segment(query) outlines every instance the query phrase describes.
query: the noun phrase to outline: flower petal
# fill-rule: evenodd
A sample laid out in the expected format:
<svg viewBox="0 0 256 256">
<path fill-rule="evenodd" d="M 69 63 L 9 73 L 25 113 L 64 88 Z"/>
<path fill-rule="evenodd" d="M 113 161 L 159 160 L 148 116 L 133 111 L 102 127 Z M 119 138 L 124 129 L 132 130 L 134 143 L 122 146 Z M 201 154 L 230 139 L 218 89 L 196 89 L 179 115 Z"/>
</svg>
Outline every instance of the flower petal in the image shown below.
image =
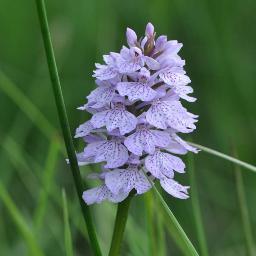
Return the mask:
<svg viewBox="0 0 256 256">
<path fill-rule="evenodd" d="M 173 178 L 174 174 L 174 170 L 178 172 L 183 173 L 184 171 L 185 165 L 181 159 L 177 157 L 167 153 L 164 153 L 160 151 L 156 151 L 153 155 L 150 155 L 146 157 L 145 162 L 145 166 L 150 173 L 157 178 L 162 178 L 166 177 Z"/>
<path fill-rule="evenodd" d="M 108 172 L 105 177 L 105 181 L 106 185 L 110 190 L 113 194 L 117 194 L 121 192 L 129 193 L 132 189 L 136 189 L 137 193 L 140 194 L 144 193 L 150 189 L 151 185 L 143 172 L 136 167 L 128 167 L 128 169 L 118 169 Z"/>
<path fill-rule="evenodd" d="M 137 119 L 134 115 L 127 111 L 125 109 L 124 105 L 120 103 L 117 103 L 114 108 L 106 111 L 101 112 L 94 114 L 91 120 L 91 122 L 95 128 L 100 128 L 104 126 L 106 126 L 107 130 L 110 131 L 115 130 L 113 129 L 119 128 L 121 136 L 122 135 L 123 135 L 130 132 L 136 128 L 137 120 Z"/>
<path fill-rule="evenodd" d="M 100 203 L 105 200 L 108 200 L 112 202 L 117 203 L 122 201 L 129 195 L 126 193 L 122 193 L 114 194 L 108 189 L 106 185 L 102 185 L 97 187 L 84 191 L 82 197 L 86 204 L 89 205 L 96 203 Z"/>
<path fill-rule="evenodd" d="M 142 126 L 138 128 L 136 132 L 127 137 L 124 142 L 125 146 L 127 147 L 129 151 L 137 155 L 141 156 L 143 152 L 144 151 L 150 154 L 153 154 L 156 146 L 161 147 L 166 147 L 171 141 L 169 134 L 165 132 L 161 131 L 157 131 L 148 129 L 147 127 Z"/>
<path fill-rule="evenodd" d="M 188 191 L 189 186 L 184 186 L 180 184 L 172 179 L 164 178 L 165 179 L 161 179 L 160 182 L 161 185 L 166 192 L 175 197 L 181 199 L 185 199 L 189 198 Z"/>
<path fill-rule="evenodd" d="M 190 78 L 184 74 L 176 72 L 175 72 L 171 69 L 167 69 L 159 74 L 159 77 L 167 84 L 173 86 L 182 86 L 186 85 L 191 82 Z"/>
<path fill-rule="evenodd" d="M 159 100 L 154 102 L 146 114 L 146 118 L 149 123 L 150 124 L 160 129 L 165 129 L 168 127 L 170 127 L 184 133 L 188 133 L 194 130 L 197 127 L 193 124 L 198 120 L 194 119 L 196 116 L 190 113 L 183 107 L 179 101 L 161 101 Z"/>
<path fill-rule="evenodd" d="M 115 95 L 115 89 L 112 85 L 108 85 L 106 86 L 100 86 L 91 92 L 87 97 L 89 106 L 93 108 L 101 108 L 105 106 L 106 105 L 110 104 Z"/>
<path fill-rule="evenodd" d="M 129 100 L 132 101 L 136 100 L 149 101 L 155 98 L 157 94 L 157 92 L 153 90 L 150 86 L 144 83 L 136 82 L 119 82 L 117 85 L 117 89 L 120 95 L 123 96 L 128 96 Z"/>
<path fill-rule="evenodd" d="M 75 138 L 78 138 L 87 136 L 94 128 L 90 121 L 86 121 L 86 122 L 82 124 L 76 129 L 76 133 Z"/>
</svg>

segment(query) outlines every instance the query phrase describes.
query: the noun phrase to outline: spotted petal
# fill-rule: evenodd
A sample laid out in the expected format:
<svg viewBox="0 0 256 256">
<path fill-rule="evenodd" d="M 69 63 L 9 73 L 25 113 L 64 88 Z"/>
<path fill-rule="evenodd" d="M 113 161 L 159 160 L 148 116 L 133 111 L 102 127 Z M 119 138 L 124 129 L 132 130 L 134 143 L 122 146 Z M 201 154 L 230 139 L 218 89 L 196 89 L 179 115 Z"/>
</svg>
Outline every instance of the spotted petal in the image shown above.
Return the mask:
<svg viewBox="0 0 256 256">
<path fill-rule="evenodd" d="M 147 191 L 151 188 L 151 185 L 146 177 L 143 172 L 136 167 L 131 166 L 127 168 L 129 169 L 118 169 L 108 172 L 105 177 L 105 181 L 106 185 L 110 190 L 113 194 L 117 194 L 121 192 L 128 193 L 133 189 L 135 189 L 139 195 L 140 194 L 144 193 Z"/>
<path fill-rule="evenodd" d="M 194 124 L 197 120 L 194 118 L 198 117 L 190 113 L 182 106 L 180 102 L 175 100 L 173 101 L 161 101 L 159 100 L 154 102 L 146 114 L 146 118 L 149 124 L 150 124 L 160 129 L 165 129 L 168 127 L 170 127 L 184 133 L 188 133 L 192 131 L 196 128 Z"/>
<path fill-rule="evenodd" d="M 182 86 L 179 86 L 173 87 L 174 92 L 179 95 L 179 97 L 183 99 L 189 101 L 187 102 L 192 102 L 196 101 L 196 98 L 186 95 L 192 93 L 193 91 L 192 87 L 188 86 L 184 86 L 186 85 Z"/>
<path fill-rule="evenodd" d="M 115 168 L 119 167 L 123 165 L 127 162 L 129 155 L 128 157 L 128 152 L 126 148 L 119 140 L 113 139 L 113 140 L 97 142 L 92 143 L 87 145 L 87 146 L 84 150 L 84 157 L 86 158 L 91 157 L 89 158 L 94 157 L 94 162 L 96 163 L 105 161 L 108 163 L 103 167 L 108 168 Z"/>
<path fill-rule="evenodd" d="M 101 108 L 105 106 L 106 105 L 110 104 L 115 95 L 115 90 L 113 86 L 109 84 L 109 85 L 100 86 L 91 92 L 87 97 L 89 106 L 93 108 Z"/>
<path fill-rule="evenodd" d="M 134 115 L 127 111 L 125 109 L 124 105 L 120 103 L 117 103 L 112 109 L 94 114 L 91 120 L 91 122 L 95 128 L 102 128 L 100 127 L 106 126 L 107 130 L 110 131 L 115 130 L 113 129 L 119 128 L 121 136 L 122 135 L 123 135 L 130 132 L 135 129 L 137 123 L 137 119 Z"/>
<path fill-rule="evenodd" d="M 89 205 L 96 203 L 100 203 L 105 200 L 108 200 L 112 202 L 117 203 L 123 201 L 128 195 L 128 193 L 122 193 L 114 194 L 108 189 L 106 185 L 102 185 L 97 187 L 84 191 L 82 197 L 86 204 Z"/>
<path fill-rule="evenodd" d="M 165 70 L 159 74 L 159 77 L 167 84 L 173 86 L 182 86 L 186 85 L 191 82 L 190 78 L 181 72 L 176 72 L 172 70 L 174 69 L 167 69 Z"/>
<path fill-rule="evenodd" d="M 95 77 L 100 80 L 109 80 L 115 78 L 117 75 L 118 77 L 118 70 L 114 67 L 110 65 L 102 65 L 97 63 L 96 65 L 95 65 L 97 69 L 94 72 L 93 77 Z"/>
<path fill-rule="evenodd" d="M 129 100 L 132 101 L 136 100 L 149 101 L 155 98 L 157 94 L 157 92 L 152 89 L 147 83 L 133 82 L 119 82 L 117 85 L 117 89 L 120 95 L 123 96 L 128 96 Z"/>
<path fill-rule="evenodd" d="M 94 128 L 90 121 L 88 121 L 82 124 L 76 129 L 76 133 L 75 138 L 78 138 L 87 136 Z"/>
<path fill-rule="evenodd" d="M 157 178 L 162 178 L 166 177 L 173 178 L 174 174 L 174 170 L 180 173 L 184 172 L 185 165 L 181 159 L 168 153 L 164 153 L 158 150 L 152 155 L 147 156 L 145 160 L 145 165 L 147 169 L 151 174 Z"/>
<path fill-rule="evenodd" d="M 175 197 L 181 199 L 185 199 L 189 198 L 188 192 L 189 186 L 184 186 L 180 184 L 172 179 L 166 178 L 160 180 L 160 183 L 162 187 L 166 192 Z"/>
<path fill-rule="evenodd" d="M 125 139 L 124 143 L 128 150 L 136 155 L 137 155 L 141 156 L 143 152 L 144 151 L 150 154 L 153 154 L 156 146 L 159 147 L 167 147 L 171 141 L 169 134 L 163 131 L 161 131 L 151 130 L 144 126 L 142 126 L 138 128 L 136 132 L 132 134 Z"/>
</svg>

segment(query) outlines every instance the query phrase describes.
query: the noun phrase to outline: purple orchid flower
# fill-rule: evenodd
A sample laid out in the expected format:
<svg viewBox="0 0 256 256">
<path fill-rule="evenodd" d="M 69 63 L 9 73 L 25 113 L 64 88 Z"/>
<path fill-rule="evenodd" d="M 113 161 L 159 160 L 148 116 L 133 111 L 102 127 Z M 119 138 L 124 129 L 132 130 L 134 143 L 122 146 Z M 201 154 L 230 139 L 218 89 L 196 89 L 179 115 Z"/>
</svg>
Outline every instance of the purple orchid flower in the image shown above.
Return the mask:
<svg viewBox="0 0 256 256">
<path fill-rule="evenodd" d="M 184 186 L 173 180 L 176 174 L 185 172 L 185 165 L 178 155 L 184 155 L 189 151 L 197 153 L 197 149 L 193 147 L 179 137 L 177 133 L 189 133 L 196 129 L 197 116 L 189 112 L 181 105 L 181 100 L 193 102 L 197 99 L 190 96 L 193 91 L 190 79 L 184 70 L 185 61 L 177 54 L 183 45 L 175 40 L 168 41 L 166 36 L 162 35 L 157 38 L 152 24 L 148 22 L 145 32 L 145 36 L 139 40 L 136 33 L 128 27 L 126 32 L 127 42 L 129 47 L 123 46 L 120 53 L 111 53 L 103 56 L 105 64 L 97 64 L 93 75 L 96 79 L 97 88 L 87 96 L 88 103 L 78 109 L 92 113 L 92 118 L 79 126 L 76 131 L 75 138 L 83 138 L 87 145 L 82 152 L 77 154 L 77 158 L 80 165 L 96 163 L 104 163 L 102 172 L 91 174 L 91 178 L 100 180 L 102 184 L 97 187 L 87 190 L 83 194 L 83 199 L 89 205 L 107 200 L 115 203 L 123 201 L 132 190 L 137 194 L 142 194 L 148 191 L 152 186 L 150 181 L 154 182 L 158 180 L 165 191 L 176 198 L 183 199 L 188 199 L 188 186 Z"/>
</svg>

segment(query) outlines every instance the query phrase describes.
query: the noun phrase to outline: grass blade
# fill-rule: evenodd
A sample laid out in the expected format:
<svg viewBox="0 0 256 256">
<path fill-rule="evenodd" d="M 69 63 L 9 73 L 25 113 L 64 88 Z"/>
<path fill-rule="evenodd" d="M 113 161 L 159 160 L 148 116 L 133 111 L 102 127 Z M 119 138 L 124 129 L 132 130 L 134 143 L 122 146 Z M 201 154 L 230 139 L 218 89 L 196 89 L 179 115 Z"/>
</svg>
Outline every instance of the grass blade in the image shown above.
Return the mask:
<svg viewBox="0 0 256 256">
<path fill-rule="evenodd" d="M 254 172 L 256 172 L 256 166 L 250 164 L 233 157 L 230 156 L 204 146 L 190 142 L 189 143 L 189 144 L 198 148 L 205 152 L 210 153 L 208 154 L 214 155 L 218 157 L 222 158 L 234 163 Z"/>
<path fill-rule="evenodd" d="M 177 236 L 179 246 L 179 248 L 182 243 L 182 246 L 186 254 L 186 255 L 195 256 L 199 256 L 199 255 L 193 245 L 189 238 L 187 236 L 183 229 L 174 215 L 170 209 L 160 193 L 152 181 L 146 174 L 144 170 L 144 173 L 147 178 L 151 184 L 156 196 L 160 203 L 163 208 L 168 216 L 174 230 Z"/>
<path fill-rule="evenodd" d="M 64 226 L 64 228 L 65 244 L 66 252 L 66 256 L 73 256 L 74 254 L 73 252 L 72 239 L 70 227 L 69 220 L 68 207 L 66 195 L 64 188 L 62 191 L 63 207 Z"/>
<path fill-rule="evenodd" d="M 244 187 L 243 178 L 242 173 L 239 167 L 240 166 L 234 165 L 235 170 L 236 190 L 237 190 L 238 202 L 241 215 L 242 222 L 246 245 L 248 256 L 252 256 L 255 255 L 254 248 L 254 244 L 251 226 L 250 221 L 247 204 L 246 201 L 246 197 Z"/>
<path fill-rule="evenodd" d="M 190 181 L 190 190 L 192 206 L 194 215 L 196 228 L 201 254 L 203 256 L 207 256 L 209 255 L 207 245 L 205 234 L 202 221 L 202 216 L 199 201 L 199 194 L 198 196 L 196 177 L 195 171 L 194 158 L 192 153 L 188 153 L 188 166 Z"/>
<path fill-rule="evenodd" d="M 46 137 L 51 138 L 53 134 L 56 130 L 46 118 L 42 113 L 25 94 L 7 77 L 5 75 L 1 70 L 0 73 L 0 88 L 9 98 L 13 100 L 13 101 L 27 116 L 38 128 Z"/>
<path fill-rule="evenodd" d="M 9 213 L 15 223 L 17 227 L 20 231 L 26 242 L 31 256 L 43 256 L 44 254 L 40 248 L 36 241 L 33 233 L 30 228 L 26 223 L 22 215 L 19 211 L 12 199 L 2 183 L 0 181 L 0 198 L 1 198 Z"/>
<path fill-rule="evenodd" d="M 59 151 L 59 144 L 55 141 L 57 140 L 53 138 L 51 141 L 50 147 L 49 148 L 49 152 L 46 161 L 46 165 L 44 169 L 41 188 L 39 198 L 37 205 L 38 205 L 36 209 L 34 217 L 34 221 L 36 229 L 40 229 L 41 225 L 42 225 L 44 216 L 46 211 L 48 199 L 52 186 L 53 188 L 54 179 L 54 175 L 56 171 L 56 168 L 55 168 Z"/>
<path fill-rule="evenodd" d="M 82 197 L 83 190 L 84 190 L 81 176 L 77 161 L 75 150 L 70 130 L 70 128 L 63 96 L 55 58 L 51 40 L 50 30 L 49 29 L 46 11 L 45 2 L 44 0 L 35 0 L 36 3 L 40 26 L 45 49 L 46 57 L 47 61 L 53 90 L 59 118 L 59 122 L 60 122 L 64 139 L 69 160 L 79 200 L 82 210 L 85 221 L 87 225 L 87 229 L 89 236 L 91 244 L 93 250 L 95 255 L 102 255 L 98 242 L 89 207 L 83 202 Z"/>
</svg>

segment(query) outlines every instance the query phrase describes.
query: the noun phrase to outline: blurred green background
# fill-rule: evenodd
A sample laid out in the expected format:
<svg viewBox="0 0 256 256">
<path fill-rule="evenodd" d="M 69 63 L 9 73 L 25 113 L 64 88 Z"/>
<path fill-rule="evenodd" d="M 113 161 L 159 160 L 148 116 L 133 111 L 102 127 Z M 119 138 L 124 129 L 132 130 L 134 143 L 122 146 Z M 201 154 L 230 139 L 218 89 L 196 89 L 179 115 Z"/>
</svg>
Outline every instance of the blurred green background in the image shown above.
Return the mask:
<svg viewBox="0 0 256 256">
<path fill-rule="evenodd" d="M 72 132 L 81 123 L 90 117 L 75 109 L 85 103 L 85 97 L 95 85 L 91 75 L 95 62 L 102 62 L 102 55 L 111 51 L 118 51 L 125 42 L 125 30 L 128 25 L 142 35 L 147 21 L 153 23 L 158 34 L 166 34 L 171 39 L 176 39 L 184 44 L 181 55 L 186 61 L 186 69 L 191 79 L 198 101 L 194 104 L 187 105 L 190 110 L 200 116 L 198 128 L 191 138 L 198 143 L 232 155 L 232 144 L 236 147 L 240 159 L 255 165 L 256 134 L 255 101 L 256 92 L 255 81 L 256 34 L 255 30 L 256 18 L 255 14 L 256 2 L 252 0 L 193 0 L 189 1 L 181 0 L 136 1 L 70 0 L 48 1 L 46 3 L 55 52 Z M 64 149 L 50 82 L 34 0 L 14 1 L 0 0 L 0 133 L 1 137 L 0 150 L 0 255 L 42 255 L 53 256 L 66 254 L 64 230 L 69 229 L 63 218 L 63 206 L 62 187 L 66 192 L 74 255 L 91 255 L 86 231 L 75 192 L 71 173 L 65 161 L 66 154 Z M 234 168 L 232 164 L 202 152 L 195 156 L 195 172 L 206 237 L 210 255 L 222 256 L 235 255 L 246 255 L 245 239 L 238 202 Z M 122 255 L 183 255 L 170 236 L 168 222 L 151 193 L 134 199 L 128 221 Z M 102 248 L 105 255 L 108 250 L 111 237 L 116 206 L 108 203 L 92 207 Z M 166 200 L 190 238 L 199 250 L 194 218 L 190 199 L 185 201 L 177 200 L 164 194 Z M 243 169 L 243 175 L 248 208 L 252 229 L 255 237 L 256 217 L 255 190 L 256 182 L 256 175 Z M 188 173 L 179 179 L 186 184 L 190 184 Z M 83 177 L 90 170 L 84 166 L 81 170 Z M 76 144 L 77 150 L 81 149 L 82 145 Z"/>
</svg>

